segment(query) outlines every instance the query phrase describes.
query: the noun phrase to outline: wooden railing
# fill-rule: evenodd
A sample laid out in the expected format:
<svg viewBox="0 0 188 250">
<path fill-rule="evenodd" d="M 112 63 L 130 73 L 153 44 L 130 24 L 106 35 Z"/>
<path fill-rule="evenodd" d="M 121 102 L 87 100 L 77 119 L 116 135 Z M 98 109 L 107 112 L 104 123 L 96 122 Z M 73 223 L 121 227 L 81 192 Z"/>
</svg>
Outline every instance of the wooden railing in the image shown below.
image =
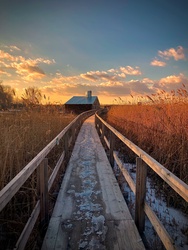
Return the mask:
<svg viewBox="0 0 188 250">
<path fill-rule="evenodd" d="M 140 233 L 143 234 L 145 223 L 145 214 L 146 214 L 158 235 L 166 249 L 177 249 L 174 242 L 150 206 L 146 203 L 145 199 L 146 193 L 146 188 L 147 166 L 148 166 L 168 184 L 177 193 L 186 201 L 188 201 L 188 185 L 186 184 L 177 177 L 149 155 L 125 137 L 119 132 L 102 119 L 100 116 L 101 110 L 95 114 L 95 125 L 98 133 L 102 141 L 106 144 L 109 151 L 109 159 L 113 168 L 115 161 L 134 194 L 135 194 L 135 222 Z M 118 155 L 115 151 L 115 139 L 118 138 L 126 146 L 130 149 L 138 156 L 136 159 L 136 185 L 127 170 L 123 168 L 123 164 Z"/>
<path fill-rule="evenodd" d="M 96 111 L 92 110 L 83 113 L 78 116 L 53 139 L 44 149 L 18 173 L 0 192 L 0 211 L 2 211 L 31 175 L 37 168 L 38 177 L 37 175 L 39 194 L 40 198 L 37 202 L 30 217 L 27 222 L 24 229 L 21 234 L 18 240 L 14 249 L 24 249 L 35 224 L 38 218 L 39 214 L 42 221 L 48 223 L 48 193 L 51 188 L 53 183 L 57 176 L 59 170 L 66 156 L 69 157 L 69 149 L 70 145 L 74 143 L 76 139 L 75 136 L 79 130 L 84 120 Z M 47 157 L 48 155 L 54 147 L 58 147 L 61 141 L 65 142 L 63 144 L 62 153 L 51 175 L 48 180 L 48 161 Z"/>
</svg>

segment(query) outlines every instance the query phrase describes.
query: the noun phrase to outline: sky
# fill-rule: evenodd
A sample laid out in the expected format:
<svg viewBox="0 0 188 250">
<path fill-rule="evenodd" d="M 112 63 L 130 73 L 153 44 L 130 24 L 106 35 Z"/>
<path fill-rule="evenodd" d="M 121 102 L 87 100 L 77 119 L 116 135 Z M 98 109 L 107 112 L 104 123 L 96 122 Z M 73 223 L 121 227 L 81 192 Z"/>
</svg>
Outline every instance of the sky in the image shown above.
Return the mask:
<svg viewBox="0 0 188 250">
<path fill-rule="evenodd" d="M 31 0 L 0 0 L 0 80 L 4 85 L 8 85 L 15 89 L 17 97 L 21 97 L 27 87 L 38 87 L 51 103 L 64 103 L 74 95 L 84 95 L 90 89 L 93 95 L 97 95 L 101 103 L 105 104 L 115 103 L 119 99 L 126 101 L 131 96 L 144 96 L 158 93 L 162 90 L 169 92 L 181 88 L 183 83 L 188 89 L 188 0 L 113 0 Z"/>
</svg>

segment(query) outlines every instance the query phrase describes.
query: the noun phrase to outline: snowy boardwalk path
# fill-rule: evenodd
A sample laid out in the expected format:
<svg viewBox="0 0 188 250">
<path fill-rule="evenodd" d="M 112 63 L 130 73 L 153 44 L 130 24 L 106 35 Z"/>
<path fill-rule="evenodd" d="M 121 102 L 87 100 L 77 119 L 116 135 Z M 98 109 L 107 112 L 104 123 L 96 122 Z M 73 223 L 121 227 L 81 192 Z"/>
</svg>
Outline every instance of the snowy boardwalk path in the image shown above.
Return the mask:
<svg viewBox="0 0 188 250">
<path fill-rule="evenodd" d="M 82 126 L 76 141 L 74 149 L 65 174 L 57 200 L 42 247 L 43 250 L 60 249 L 69 249 L 73 250 L 80 249 L 98 249 L 102 250 L 115 249 L 145 249 L 129 211 L 120 190 L 117 182 L 115 178 L 111 167 L 105 153 L 94 125 L 94 115 L 86 120 Z"/>
</svg>

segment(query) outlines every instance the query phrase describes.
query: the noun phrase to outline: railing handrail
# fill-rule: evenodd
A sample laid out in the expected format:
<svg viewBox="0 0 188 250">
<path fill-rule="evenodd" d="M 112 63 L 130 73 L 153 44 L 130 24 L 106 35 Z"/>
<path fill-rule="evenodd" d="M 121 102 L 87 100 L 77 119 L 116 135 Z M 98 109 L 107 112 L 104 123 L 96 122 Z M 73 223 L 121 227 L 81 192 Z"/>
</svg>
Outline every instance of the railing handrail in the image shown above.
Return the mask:
<svg viewBox="0 0 188 250">
<path fill-rule="evenodd" d="M 86 116 L 91 113 L 94 113 L 93 109 L 92 111 L 87 111 L 79 115 L 69 124 L 53 139 L 50 143 L 33 158 L 17 175 L 0 191 L 0 211 L 2 211 L 2 210 L 17 192 L 26 181 L 43 160 L 48 153 L 53 149 L 58 142 L 74 124 L 85 116 Z"/>
<path fill-rule="evenodd" d="M 148 166 L 168 184 L 177 193 L 184 199 L 188 202 L 188 185 L 181 180 L 141 149 L 106 122 L 99 116 L 99 112 L 96 112 L 95 117 L 95 125 L 99 135 L 101 139 L 106 145 L 109 150 L 109 161 L 113 168 L 115 161 L 116 163 L 129 186 L 135 195 L 135 223 L 137 227 L 140 234 L 143 234 L 145 225 L 145 214 L 146 214 L 151 223 L 166 249 L 171 250 L 177 249 L 174 241 L 169 234 L 151 207 L 147 204 L 146 199 L 146 188 L 147 166 Z M 136 158 L 136 184 L 127 170 L 123 166 L 123 162 L 118 156 L 118 154 L 115 150 L 115 136 L 120 140 L 139 157 Z M 105 133 L 105 129 L 108 129 L 108 134 Z"/>
<path fill-rule="evenodd" d="M 169 185 L 185 200 L 188 202 L 188 185 L 185 183 L 171 172 L 153 158 L 140 148 L 132 142 L 129 140 L 118 131 L 101 118 L 98 114 L 97 112 L 96 114 L 97 118 L 111 131 L 126 145 L 139 157 L 151 168 Z"/>
</svg>

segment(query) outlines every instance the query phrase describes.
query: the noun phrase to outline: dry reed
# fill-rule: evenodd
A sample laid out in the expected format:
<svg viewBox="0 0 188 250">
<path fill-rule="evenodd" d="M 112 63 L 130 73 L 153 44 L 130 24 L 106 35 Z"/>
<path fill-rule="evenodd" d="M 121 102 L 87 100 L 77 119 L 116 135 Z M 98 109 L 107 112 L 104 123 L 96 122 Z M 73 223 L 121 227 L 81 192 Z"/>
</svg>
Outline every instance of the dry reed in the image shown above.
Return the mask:
<svg viewBox="0 0 188 250">
<path fill-rule="evenodd" d="M 188 172 L 187 168 L 188 164 L 188 150 L 187 152 L 188 144 L 188 101 L 187 97 L 188 95 L 184 87 L 176 92 L 177 94 L 173 91 L 169 94 L 163 91 L 162 93 L 155 95 L 146 97 L 144 101 L 149 100 L 149 102 L 143 102 L 138 105 L 120 105 L 112 106 L 108 112 L 106 120 L 129 139 L 149 154 L 173 173 L 186 183 L 188 183 Z M 181 201 L 180 197 L 174 192 L 170 193 L 168 186 L 164 185 L 164 191 L 168 194 L 167 199 L 168 204 L 177 207 L 182 206 L 186 211 L 188 207 L 184 201 Z M 160 181 L 160 190 L 162 182 L 158 179 L 158 184 Z M 151 172 L 152 176 L 157 176 Z"/>
<path fill-rule="evenodd" d="M 1 159 L 0 164 L 0 190 L 29 162 L 68 124 L 76 117 L 73 115 L 67 115 L 60 113 L 57 107 L 49 106 L 48 107 L 38 108 L 34 110 L 30 109 L 26 111 L 8 113 L 0 113 L 0 155 Z M 13 249 L 14 245 L 18 238 L 28 218 L 32 211 L 37 199 L 37 183 L 36 170 L 29 179 L 23 186 L 11 201 L 0 214 L 0 240 L 1 242 L 0 249 Z M 58 149 L 53 149 L 49 156 L 49 168 L 51 172 L 57 160 L 61 153 Z M 32 245 L 27 249 L 38 249 L 32 246 L 36 244 L 36 240 L 40 233 L 35 230 L 37 232 L 34 239 L 31 239 L 30 244 Z M 54 196 L 52 193 L 50 199 L 54 200 Z"/>
</svg>

